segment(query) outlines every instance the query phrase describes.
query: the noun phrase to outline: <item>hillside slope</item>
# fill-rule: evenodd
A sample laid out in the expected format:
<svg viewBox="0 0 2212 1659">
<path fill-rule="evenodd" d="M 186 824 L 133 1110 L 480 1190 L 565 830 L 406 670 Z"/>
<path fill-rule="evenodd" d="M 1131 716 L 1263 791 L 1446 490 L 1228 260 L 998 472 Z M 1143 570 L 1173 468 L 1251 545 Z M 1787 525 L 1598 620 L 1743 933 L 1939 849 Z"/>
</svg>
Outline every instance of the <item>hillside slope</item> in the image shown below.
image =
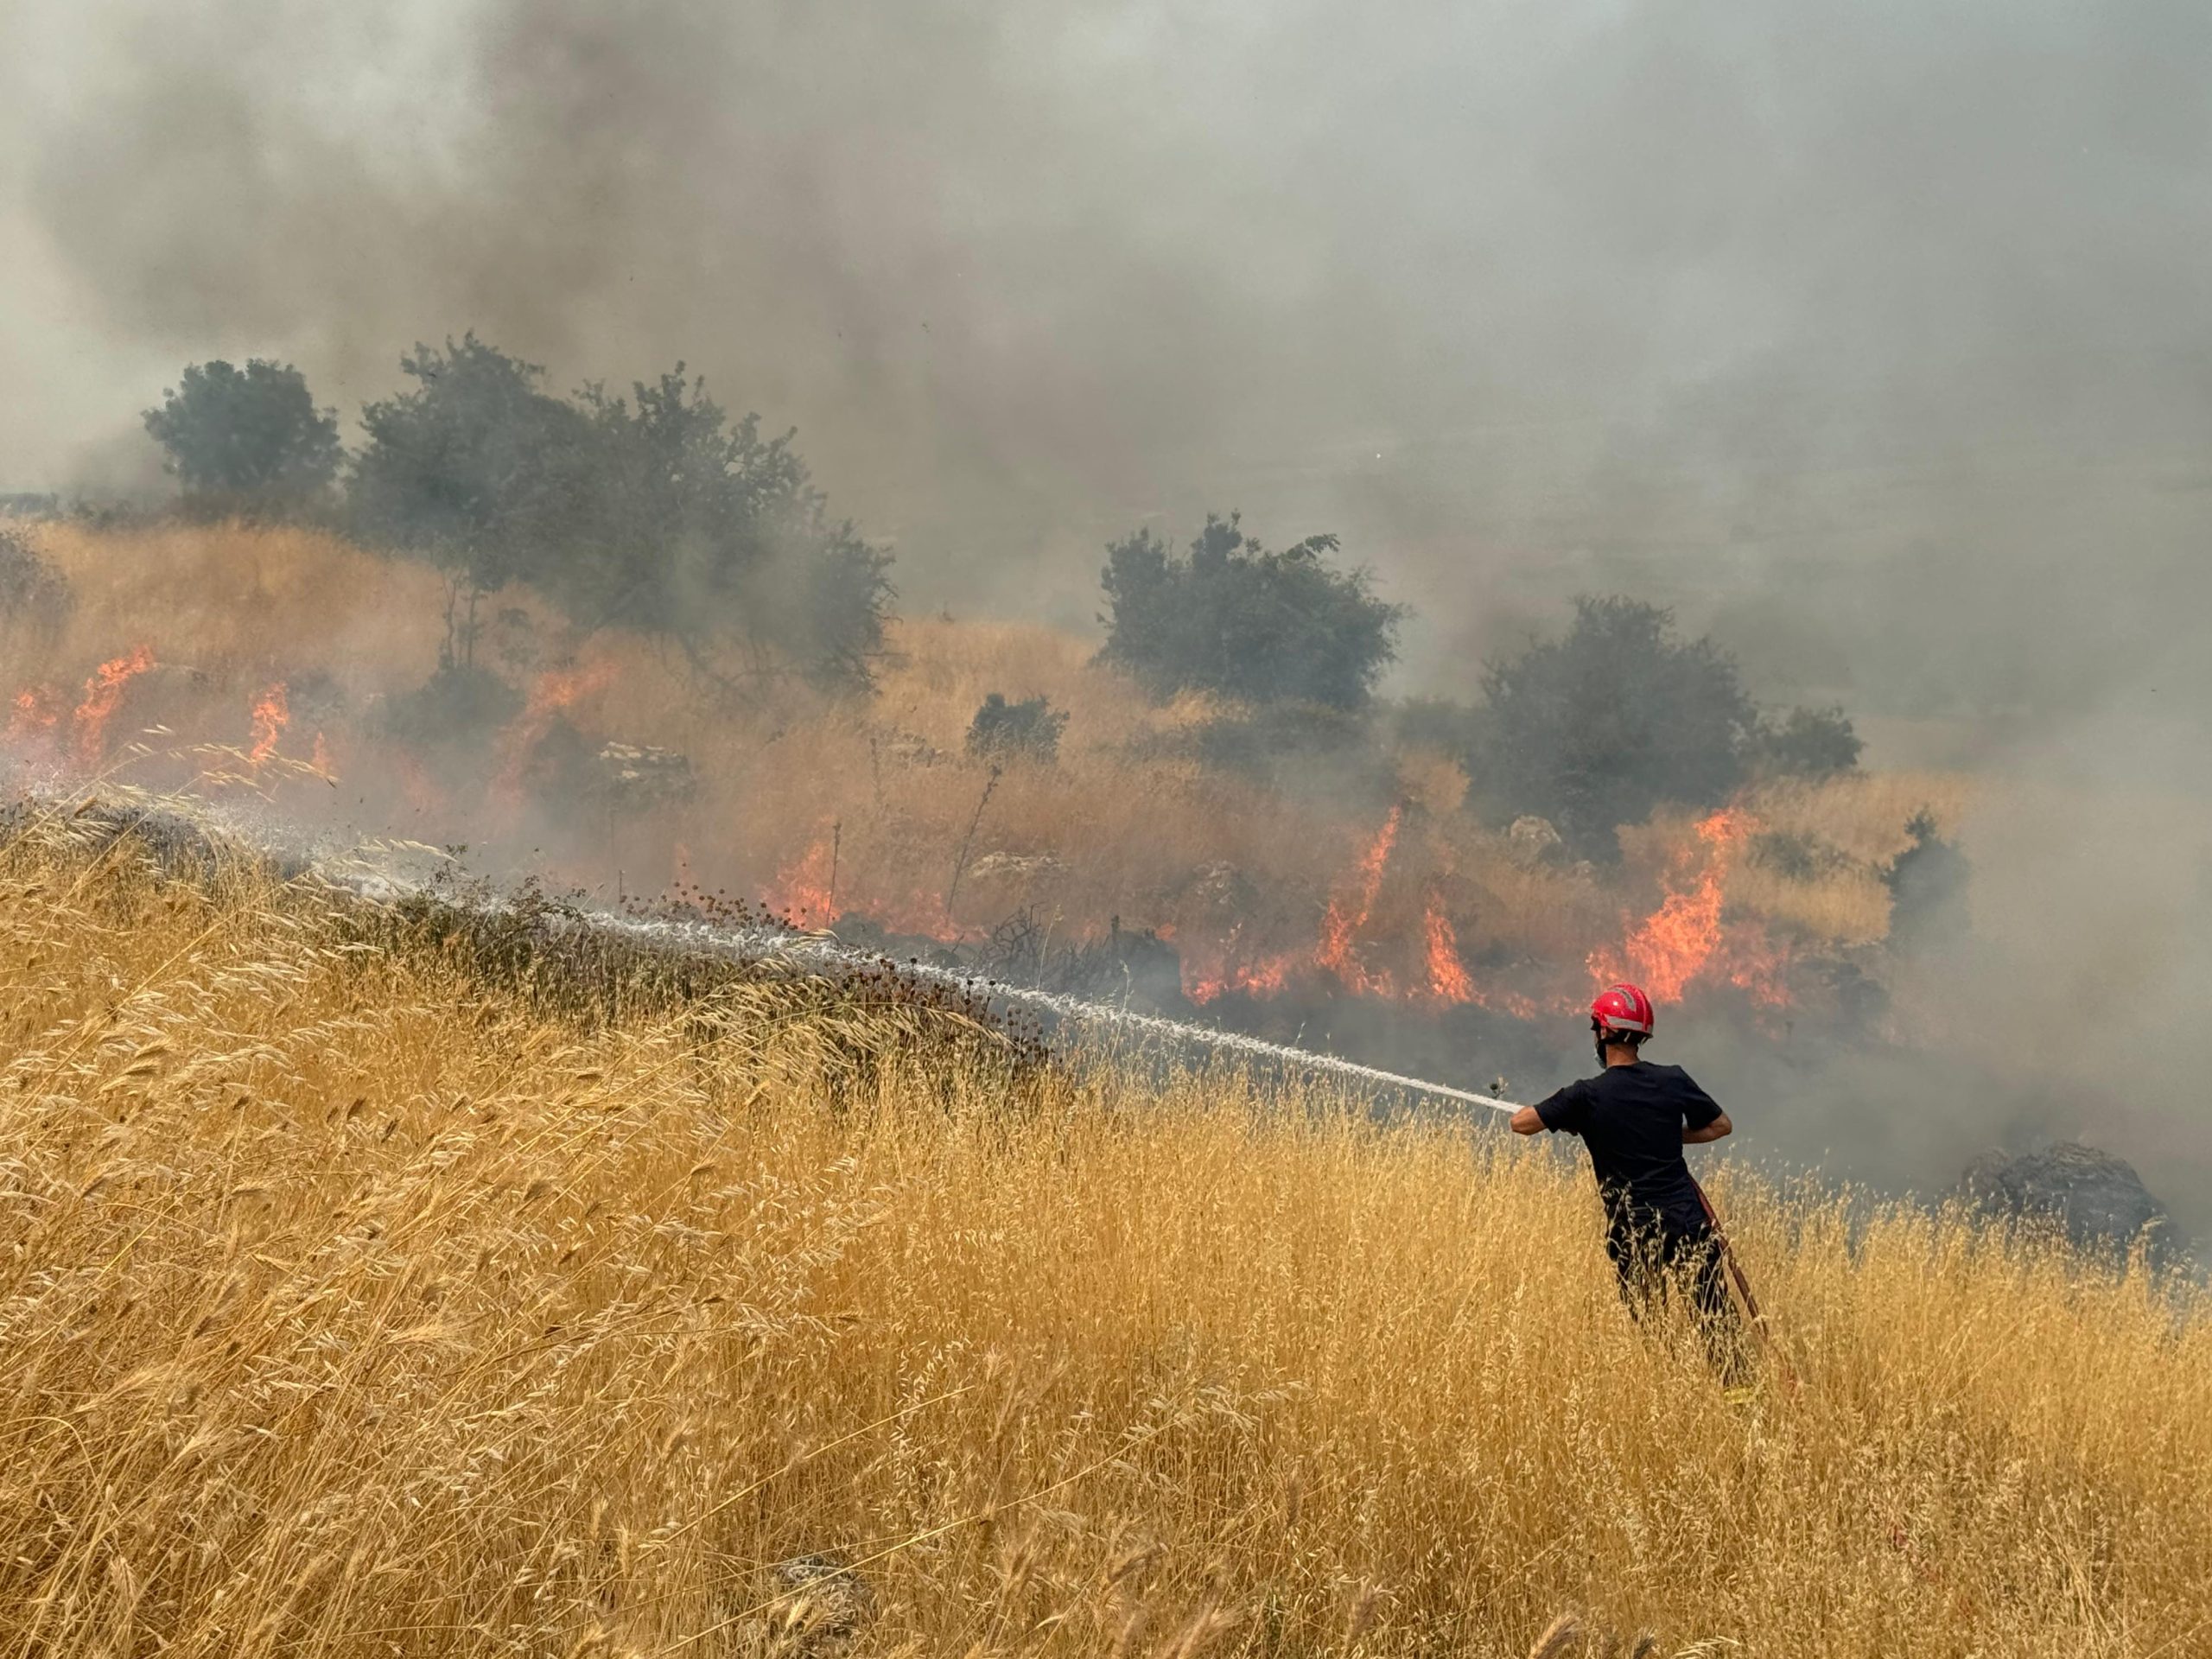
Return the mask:
<svg viewBox="0 0 2212 1659">
<path fill-rule="evenodd" d="M 1466 1128 L 1366 1125 L 1325 1098 L 1256 1099 L 1230 1077 L 1142 1089 L 1102 1073 L 1021 1068 L 971 1023 L 849 993 L 744 983 L 625 1014 L 569 1003 L 556 965 L 473 957 L 370 926 L 329 897 L 240 865 L 181 882 L 78 825 L 36 820 L 0 843 L 0 1634 L 18 1651 L 253 1655 L 827 1653 L 848 1621 L 859 1653 L 1519 1654 L 1562 1607 L 1661 1630 L 1664 1653 L 2178 1656 L 2212 1631 L 2212 1310 L 2156 1286 L 1903 1213 L 1852 1235 L 1835 1211 L 1726 1178 L 1716 1185 L 1801 1382 L 1726 1402 L 1687 1344 L 1639 1338 L 1616 1302 L 1580 1171 Z M 797 1594 L 773 1565 L 820 1554 L 859 1579 Z"/>
</svg>

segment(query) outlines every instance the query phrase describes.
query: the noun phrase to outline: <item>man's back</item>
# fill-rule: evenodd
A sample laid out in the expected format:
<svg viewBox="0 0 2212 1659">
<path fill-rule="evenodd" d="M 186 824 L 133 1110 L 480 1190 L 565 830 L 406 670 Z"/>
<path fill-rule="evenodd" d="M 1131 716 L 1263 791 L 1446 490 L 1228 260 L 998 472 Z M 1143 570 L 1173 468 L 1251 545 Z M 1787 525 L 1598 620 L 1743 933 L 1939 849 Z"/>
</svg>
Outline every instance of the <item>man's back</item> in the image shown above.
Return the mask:
<svg viewBox="0 0 2212 1659">
<path fill-rule="evenodd" d="M 1611 1221 L 1641 1229 L 1655 1224 L 1678 1236 L 1702 1234 L 1708 1226 L 1704 1207 L 1682 1154 L 1683 1131 L 1702 1129 L 1721 1117 L 1720 1107 L 1679 1067 L 1640 1061 L 1611 1065 L 1595 1077 L 1568 1084 L 1535 1108 L 1546 1129 L 1578 1135 L 1586 1143 Z"/>
</svg>

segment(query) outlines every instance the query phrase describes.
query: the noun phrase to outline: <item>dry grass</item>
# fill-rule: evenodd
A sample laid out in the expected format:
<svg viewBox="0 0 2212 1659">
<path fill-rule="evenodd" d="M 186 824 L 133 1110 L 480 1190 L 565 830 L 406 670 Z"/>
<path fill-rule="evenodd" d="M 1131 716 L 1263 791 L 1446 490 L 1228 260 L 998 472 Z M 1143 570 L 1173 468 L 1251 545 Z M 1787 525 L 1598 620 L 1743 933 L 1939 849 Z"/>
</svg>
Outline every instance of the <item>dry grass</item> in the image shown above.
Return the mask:
<svg viewBox="0 0 2212 1659">
<path fill-rule="evenodd" d="M 974 938 L 1025 906 L 1061 940 L 1103 934 L 1113 922 L 1171 931 L 1190 960 L 1255 963 L 1312 953 L 1322 916 L 1380 829 L 1389 791 L 1317 780 L 1296 791 L 1195 764 L 1163 741 L 1217 711 L 1196 699 L 1155 709 L 1127 682 L 1093 665 L 1091 642 L 1038 625 L 907 619 L 893 629 L 894 658 L 867 703 L 834 705 L 791 686 L 767 688 L 740 707 L 709 696 L 677 656 L 619 632 L 576 639 L 523 589 L 502 593 L 485 612 L 518 611 L 525 626 L 493 625 L 479 657 L 543 696 L 561 673 L 566 717 L 588 735 L 657 745 L 690 756 L 701 785 L 690 803 L 621 814 L 557 800 L 541 809 L 485 781 L 522 768 L 529 755 L 513 730 L 486 753 L 404 755 L 377 735 L 379 707 L 422 683 L 437 658 L 443 588 L 429 568 L 378 557 L 315 532 L 219 524 L 116 532 L 50 525 L 40 539 L 81 600 L 62 637 L 17 652 L 0 698 L 31 684 L 51 709 L 72 707 L 96 664 L 145 644 L 168 668 L 133 684 L 111 734 L 125 775 L 157 789 L 185 782 L 149 760 L 124 760 L 119 746 L 158 721 L 149 748 L 248 742 L 251 706 L 268 683 L 315 676 L 344 711 L 325 717 L 298 697 L 279 753 L 303 760 L 320 734 L 342 788 L 271 769 L 256 785 L 305 817 L 327 810 L 435 842 L 466 842 L 494 868 L 507 860 L 579 886 L 652 893 L 680 880 L 790 903 L 836 859 L 838 905 L 905 931 Z M 1655 874 L 1688 834 L 1687 819 L 1647 832 L 1624 877 L 1522 866 L 1461 808 L 1465 777 L 1440 756 L 1396 756 L 1398 798 L 1413 805 L 1370 928 L 1403 985 L 1424 982 L 1416 957 L 1430 905 L 1445 906 L 1466 965 L 1488 989 L 1572 1001 L 1592 950 L 1609 950 L 1662 896 Z M 1819 847 L 1826 861 L 1808 874 L 1741 858 L 1726 876 L 1729 910 L 1821 950 L 1879 940 L 1889 921 L 1880 866 L 1904 845 L 1904 822 L 1924 804 L 1949 823 L 1964 804 L 1961 781 L 1938 774 L 1880 775 L 1766 790 L 1753 804 L 1772 831 Z M 962 747 L 973 711 L 989 691 L 1047 697 L 1071 715 L 1058 765 L 1012 764 L 997 780 Z M 963 848 L 984 873 L 952 887 Z M 1224 872 L 1241 902 L 1222 906 Z"/>
<path fill-rule="evenodd" d="M 367 950 L 328 900 L 244 870 L 192 886 L 85 850 L 48 825 L 0 849 L 0 1630 L 15 1652 L 220 1655 L 824 1653 L 849 1621 L 856 1654 L 1523 1654 L 1564 1606 L 1619 1630 L 1655 1627 L 1664 1654 L 2180 1656 L 2212 1636 L 2212 1325 L 2148 1282 L 1984 1242 L 1955 1224 L 1893 1214 L 1853 1235 L 1834 1209 L 1728 1181 L 1722 1194 L 1802 1386 L 1726 1402 L 1683 1344 L 1640 1339 L 1613 1299 L 1583 1174 L 1483 1131 L 1367 1126 L 1315 1099 L 1257 1100 L 1232 1080 L 1058 1080 L 1016 1102 L 910 1015 L 802 1007 L 771 987 L 731 988 L 675 1017 L 581 1027 L 537 1016 L 435 959 Z M 854 1566 L 868 1593 L 773 1576 L 771 1565 L 815 1552 Z"/>
</svg>

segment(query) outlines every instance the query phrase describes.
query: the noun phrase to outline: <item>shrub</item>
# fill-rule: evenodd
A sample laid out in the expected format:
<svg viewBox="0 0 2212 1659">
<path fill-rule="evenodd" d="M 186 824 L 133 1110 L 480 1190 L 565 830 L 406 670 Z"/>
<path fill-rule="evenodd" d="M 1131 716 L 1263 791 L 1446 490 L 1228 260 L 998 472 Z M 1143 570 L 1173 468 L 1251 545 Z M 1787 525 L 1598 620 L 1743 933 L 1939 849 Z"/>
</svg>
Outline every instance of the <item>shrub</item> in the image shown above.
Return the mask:
<svg viewBox="0 0 2212 1659">
<path fill-rule="evenodd" d="M 1224 520 L 1211 514 L 1184 558 L 1147 529 L 1110 545 L 1102 580 L 1107 604 L 1105 660 L 1128 671 L 1156 697 L 1194 688 L 1257 702 L 1295 699 L 1346 709 L 1364 704 L 1382 670 L 1395 658 L 1395 637 L 1404 608 L 1375 598 L 1367 571 L 1334 569 L 1326 558 L 1340 546 L 1335 536 L 1317 535 L 1281 551 L 1269 551 L 1242 531 L 1237 514 Z"/>
<path fill-rule="evenodd" d="M 1889 939 L 1896 949 L 1954 944 L 1966 937 L 1970 926 L 1966 898 L 1971 868 L 1961 849 L 1942 836 L 1933 812 L 1923 807 L 1906 824 L 1912 843 L 1895 859 L 1884 877 L 1892 897 Z"/>
<path fill-rule="evenodd" d="M 1576 620 L 1562 639 L 1534 644 L 1519 658 L 1490 666 L 1484 681 L 1489 704 L 1471 772 L 1510 813 L 1532 813 L 1549 819 L 1580 857 L 1617 857 L 1616 827 L 1643 821 L 1663 801 L 1708 806 L 1724 799 L 1745 779 L 1745 748 L 1758 723 L 1732 661 L 1706 639 L 1683 644 L 1675 637 L 1671 612 L 1626 598 L 1584 596 L 1576 601 Z"/>
<path fill-rule="evenodd" d="M 1047 696 L 1040 696 L 1010 702 L 1001 693 L 991 692 L 978 709 L 967 732 L 966 750 L 973 758 L 1001 760 L 1018 756 L 1049 761 L 1057 758 L 1058 744 L 1068 717 L 1065 712 L 1052 711 Z"/>
<path fill-rule="evenodd" d="M 298 515 L 323 504 L 343 458 L 334 410 L 316 409 L 303 377 L 296 367 L 254 359 L 241 370 L 221 359 L 186 367 L 176 387 L 167 390 L 162 407 L 143 411 L 144 428 L 167 451 L 167 468 L 180 480 L 188 504 L 196 511 L 281 518 Z"/>
<path fill-rule="evenodd" d="M 389 735 L 411 745 L 460 744 L 484 739 L 514 718 L 524 706 L 523 696 L 496 674 L 474 665 L 448 661 L 442 664 L 423 686 L 390 700 L 381 722 Z"/>
</svg>

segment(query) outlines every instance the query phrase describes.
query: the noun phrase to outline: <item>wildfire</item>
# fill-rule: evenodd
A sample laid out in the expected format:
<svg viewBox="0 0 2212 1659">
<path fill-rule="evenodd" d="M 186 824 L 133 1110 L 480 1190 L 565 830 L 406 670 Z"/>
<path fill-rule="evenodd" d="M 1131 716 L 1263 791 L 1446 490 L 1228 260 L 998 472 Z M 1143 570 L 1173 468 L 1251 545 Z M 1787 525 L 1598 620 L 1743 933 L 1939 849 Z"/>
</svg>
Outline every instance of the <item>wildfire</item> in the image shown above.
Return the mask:
<svg viewBox="0 0 2212 1659">
<path fill-rule="evenodd" d="M 19 740 L 53 734 L 60 720 L 60 710 L 55 695 L 48 687 L 28 687 L 18 692 L 11 702 L 7 734 L 10 740 Z"/>
<path fill-rule="evenodd" d="M 1432 897 L 1424 915 L 1425 945 L 1429 992 L 1436 999 L 1446 1003 L 1462 1004 L 1475 1001 L 1474 984 L 1459 956 L 1455 929 L 1440 902 Z"/>
<path fill-rule="evenodd" d="M 119 706 L 129 683 L 156 665 L 151 649 L 141 644 L 127 654 L 101 664 L 86 682 L 84 701 L 73 711 L 73 726 L 75 754 L 81 765 L 96 765 L 105 753 L 106 724 Z"/>
<path fill-rule="evenodd" d="M 315 774 L 326 779 L 333 779 L 334 772 L 332 756 L 323 732 L 319 729 L 314 735 L 310 765 Z"/>
<path fill-rule="evenodd" d="M 555 720 L 587 696 L 605 689 L 614 677 L 614 664 L 604 659 L 570 669 L 550 670 L 537 677 L 527 696 L 524 707 L 502 735 L 502 760 L 493 784 L 494 793 L 512 799 L 519 796 L 524 772 L 536 747 L 552 728 Z"/>
<path fill-rule="evenodd" d="M 248 759 L 257 768 L 275 753 L 279 740 L 289 723 L 287 684 L 280 680 L 266 687 L 253 703 L 251 710 L 252 742 Z"/>
<path fill-rule="evenodd" d="M 1354 894 L 1349 900 L 1341 893 L 1332 895 L 1325 912 L 1314 959 L 1319 966 L 1334 974 L 1351 991 L 1389 997 L 1394 989 L 1388 970 L 1370 973 L 1357 957 L 1355 945 L 1359 933 L 1369 923 L 1398 837 L 1403 809 L 1394 805 L 1376 838 L 1359 861 L 1355 871 Z"/>
<path fill-rule="evenodd" d="M 1764 1007 L 1786 1007 L 1789 999 L 1784 981 L 1789 953 L 1753 929 L 1724 927 L 1722 918 L 1725 879 L 1741 849 L 1758 827 L 1758 821 L 1741 809 L 1723 807 L 1696 825 L 1695 840 L 1676 852 L 1662 880 L 1663 896 L 1659 907 L 1630 931 L 1617 954 L 1592 952 L 1586 963 L 1594 981 L 1633 980 L 1659 1001 L 1678 1001 L 1690 984 L 1719 976 L 1745 990 Z"/>
<path fill-rule="evenodd" d="M 798 859 L 779 872 L 774 887 L 765 898 L 767 907 L 804 927 L 825 927 L 835 922 L 839 916 L 835 891 L 835 855 L 831 840 L 824 836 L 813 842 Z"/>
</svg>

